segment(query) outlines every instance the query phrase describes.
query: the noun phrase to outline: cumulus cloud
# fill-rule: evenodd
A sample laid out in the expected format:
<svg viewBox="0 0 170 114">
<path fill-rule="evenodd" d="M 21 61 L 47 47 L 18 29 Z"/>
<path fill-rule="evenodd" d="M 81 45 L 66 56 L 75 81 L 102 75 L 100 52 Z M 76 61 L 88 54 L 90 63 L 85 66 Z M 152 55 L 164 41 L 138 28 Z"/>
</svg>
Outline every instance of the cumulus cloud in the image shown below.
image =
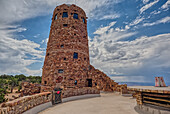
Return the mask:
<svg viewBox="0 0 170 114">
<path fill-rule="evenodd" d="M 52 13 L 54 8 L 57 6 L 65 3 L 66 4 L 75 4 L 79 6 L 84 9 L 88 17 L 91 18 L 94 16 L 92 11 L 96 8 L 108 4 L 109 0 L 91 0 L 87 1 L 81 0 L 77 0 L 75 3 L 75 0 L 40 0 L 42 1 L 36 0 L 14 0 L 16 1 L 10 0 L 3 0 L 1 1 L 0 2 L 0 15 L 1 13 L 0 19 L 0 23 L 12 23 L 14 22 L 23 20 L 31 18 L 38 16 L 50 14 Z M 108 16 L 106 17 L 102 17 L 105 18 L 112 18 L 115 16 Z M 114 3 L 117 3 L 118 1 L 119 0 L 115 0 Z"/>
<path fill-rule="evenodd" d="M 134 76 L 134 75 L 138 76 L 142 76 L 144 71 L 145 72 L 145 76 L 150 74 L 152 78 L 152 71 L 159 72 L 158 74 L 163 72 L 162 68 L 169 68 L 170 64 L 169 60 L 170 56 L 168 50 L 170 50 L 170 34 L 162 34 L 154 36 L 148 37 L 146 36 L 140 37 L 132 41 L 122 40 L 132 36 L 136 34 L 134 33 L 133 33 L 125 31 L 121 31 L 117 32 L 117 31 L 111 28 L 108 31 L 96 36 L 91 40 L 89 42 L 90 56 L 91 64 L 95 66 L 97 68 L 103 71 L 109 75 L 111 76 L 114 75 Z"/>
<path fill-rule="evenodd" d="M 29 75 L 39 75 L 41 71 L 40 69 L 38 70 L 31 70 L 26 67 L 30 65 L 33 63 L 38 62 L 43 62 L 39 60 L 43 58 L 43 52 L 40 47 L 40 45 L 34 42 L 27 40 L 28 39 L 19 40 L 12 38 L 14 32 L 20 32 L 27 29 L 19 28 L 16 26 L 9 26 L 14 29 L 11 29 L 3 28 L 1 25 L 0 32 L 0 64 L 0 74 L 16 74 L 23 73 Z"/>
<path fill-rule="evenodd" d="M 170 22 L 170 17 L 168 16 L 166 17 L 165 17 L 161 19 L 156 21 L 157 22 L 149 23 L 144 23 L 143 26 L 151 26 L 156 25 L 162 23 L 166 23 Z"/>
<path fill-rule="evenodd" d="M 140 14 L 141 14 L 145 11 L 151 7 L 155 4 L 159 2 L 159 0 L 155 0 L 155 1 L 148 4 L 147 4 L 140 9 Z"/>
</svg>

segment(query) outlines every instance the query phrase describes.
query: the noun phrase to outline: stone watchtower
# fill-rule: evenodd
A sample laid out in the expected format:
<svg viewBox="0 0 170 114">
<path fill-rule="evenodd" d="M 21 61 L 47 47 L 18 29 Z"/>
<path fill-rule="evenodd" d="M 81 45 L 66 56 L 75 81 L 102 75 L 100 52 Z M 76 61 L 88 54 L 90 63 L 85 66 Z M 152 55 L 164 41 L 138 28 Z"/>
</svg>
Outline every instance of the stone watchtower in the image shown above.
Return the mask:
<svg viewBox="0 0 170 114">
<path fill-rule="evenodd" d="M 88 72 L 89 66 L 90 68 L 89 57 L 88 39 L 87 30 L 87 22 L 86 17 L 87 19 L 85 12 L 79 7 L 75 5 L 70 5 L 62 4 L 64 5 L 57 6 L 54 11 L 53 14 L 50 32 L 46 53 L 43 69 L 42 76 L 42 85 L 46 86 L 50 86 L 52 87 L 59 83 L 64 87 L 85 87 L 87 83 Z"/>
</svg>

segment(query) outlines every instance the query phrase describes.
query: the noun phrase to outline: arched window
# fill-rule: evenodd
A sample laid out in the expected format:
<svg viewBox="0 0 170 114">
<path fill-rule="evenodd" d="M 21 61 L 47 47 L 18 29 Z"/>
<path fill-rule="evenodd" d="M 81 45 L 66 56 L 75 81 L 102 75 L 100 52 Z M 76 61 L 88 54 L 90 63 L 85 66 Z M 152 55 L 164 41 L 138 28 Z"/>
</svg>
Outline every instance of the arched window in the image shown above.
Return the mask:
<svg viewBox="0 0 170 114">
<path fill-rule="evenodd" d="M 76 13 L 74 13 L 73 17 L 74 19 L 78 19 L 78 14 Z"/>
<path fill-rule="evenodd" d="M 55 21 L 57 18 L 57 13 L 54 18 Z"/>
</svg>

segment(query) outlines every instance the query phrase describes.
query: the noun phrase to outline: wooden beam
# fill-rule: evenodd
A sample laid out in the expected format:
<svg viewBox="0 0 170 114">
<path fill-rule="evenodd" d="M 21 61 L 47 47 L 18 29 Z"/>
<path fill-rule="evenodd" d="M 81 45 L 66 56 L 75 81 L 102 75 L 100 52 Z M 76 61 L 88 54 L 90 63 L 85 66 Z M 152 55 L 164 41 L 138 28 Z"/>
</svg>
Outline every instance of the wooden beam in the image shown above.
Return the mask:
<svg viewBox="0 0 170 114">
<path fill-rule="evenodd" d="M 143 96 L 146 96 L 144 95 L 149 96 L 161 97 L 166 98 L 170 98 L 170 95 L 165 95 L 153 94 L 146 93 L 142 93 Z"/>
<path fill-rule="evenodd" d="M 164 107 L 170 108 L 170 105 L 167 105 L 154 102 L 146 101 L 142 101 L 145 103 L 151 104 Z"/>
<path fill-rule="evenodd" d="M 142 97 L 145 99 L 149 99 L 159 101 L 169 102 L 170 104 L 170 100 L 162 99 L 157 98 L 145 97 L 146 96 Z"/>
</svg>

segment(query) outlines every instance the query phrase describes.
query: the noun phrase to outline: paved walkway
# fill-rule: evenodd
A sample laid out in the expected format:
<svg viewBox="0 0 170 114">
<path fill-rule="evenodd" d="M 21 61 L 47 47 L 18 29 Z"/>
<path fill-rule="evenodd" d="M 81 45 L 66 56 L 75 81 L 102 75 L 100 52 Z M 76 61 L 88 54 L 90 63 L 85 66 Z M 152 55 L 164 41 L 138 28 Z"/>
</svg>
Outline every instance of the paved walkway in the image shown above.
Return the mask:
<svg viewBox="0 0 170 114">
<path fill-rule="evenodd" d="M 114 114 L 138 114 L 134 109 L 134 108 L 136 105 L 136 100 L 131 97 L 124 97 L 115 93 L 101 93 L 101 97 L 92 98 L 79 100 L 75 101 L 66 102 L 61 104 L 56 105 L 41 112 L 38 114 Z"/>
<path fill-rule="evenodd" d="M 170 86 L 166 87 L 161 87 L 147 86 L 128 86 L 128 88 L 133 88 L 140 89 L 144 89 L 157 90 L 163 90 L 170 91 Z"/>
</svg>

